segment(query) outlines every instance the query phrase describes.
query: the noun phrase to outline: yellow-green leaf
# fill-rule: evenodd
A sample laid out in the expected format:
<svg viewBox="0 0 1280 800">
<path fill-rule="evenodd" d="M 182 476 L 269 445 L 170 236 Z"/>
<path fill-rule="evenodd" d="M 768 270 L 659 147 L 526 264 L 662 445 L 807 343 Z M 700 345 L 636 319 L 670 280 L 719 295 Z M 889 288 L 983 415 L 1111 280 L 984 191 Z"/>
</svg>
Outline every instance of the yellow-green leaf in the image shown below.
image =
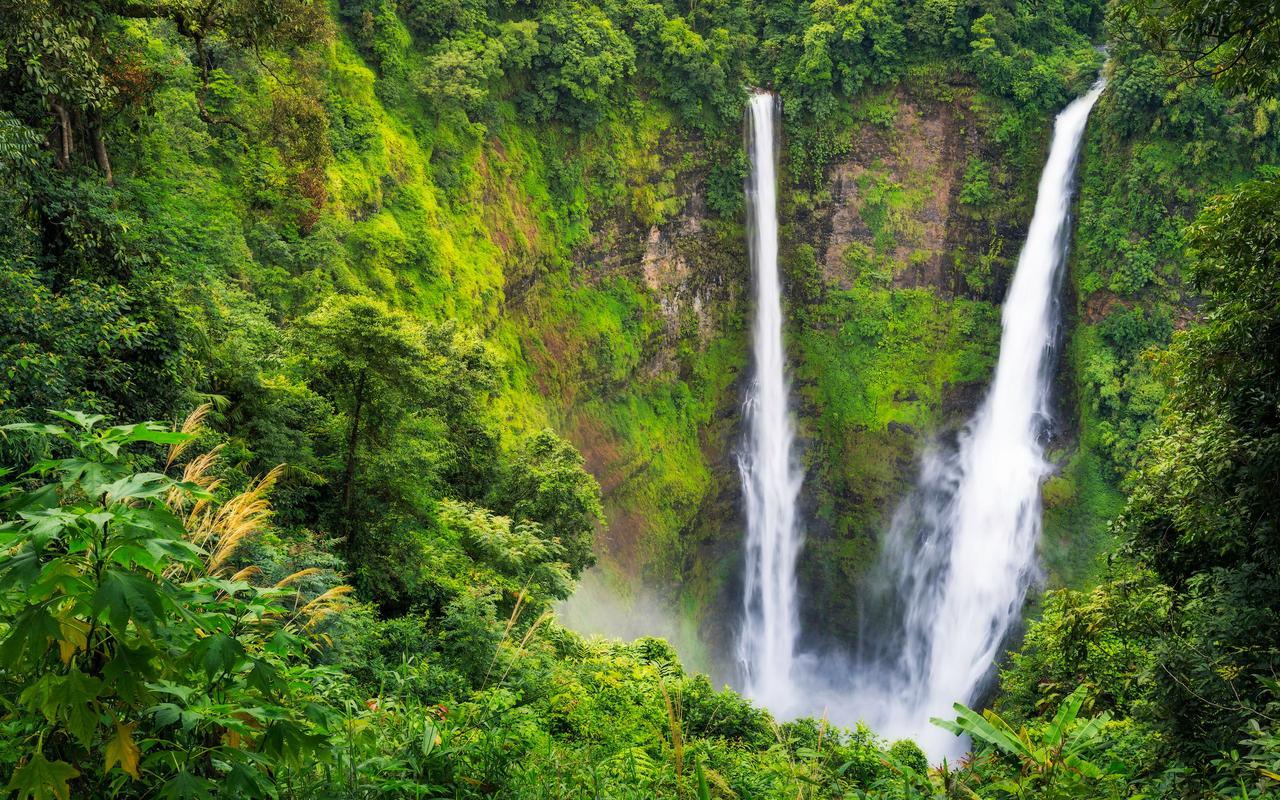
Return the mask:
<svg viewBox="0 0 1280 800">
<path fill-rule="evenodd" d="M 107 742 L 105 750 L 105 771 L 110 771 L 115 763 L 119 763 L 122 770 L 135 779 L 141 778 L 138 769 L 140 750 L 134 741 L 132 735 L 137 723 L 131 723 L 125 724 L 118 721 L 115 726 L 115 733 Z"/>
<path fill-rule="evenodd" d="M 70 791 L 69 782 L 81 773 L 71 765 L 62 761 L 49 761 L 38 751 L 24 764 L 16 769 L 6 789 L 15 793 L 16 800 L 51 800 L 70 800 Z"/>
</svg>

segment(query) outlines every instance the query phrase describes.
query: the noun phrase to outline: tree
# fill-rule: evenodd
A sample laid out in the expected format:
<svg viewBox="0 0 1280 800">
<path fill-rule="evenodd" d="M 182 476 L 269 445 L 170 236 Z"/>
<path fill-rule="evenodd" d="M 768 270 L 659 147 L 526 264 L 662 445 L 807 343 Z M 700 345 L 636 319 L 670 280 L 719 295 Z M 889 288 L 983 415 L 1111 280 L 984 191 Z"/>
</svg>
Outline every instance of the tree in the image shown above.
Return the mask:
<svg viewBox="0 0 1280 800">
<path fill-rule="evenodd" d="M 996 750 L 1014 758 L 1018 766 L 1018 775 L 992 784 L 989 788 L 1016 797 L 1034 797 L 1049 800 L 1104 795 L 1106 783 L 1122 775 L 1125 768 L 1117 763 L 1104 767 L 1088 758 L 1105 743 L 1104 729 L 1111 716 L 1106 712 L 1085 719 L 1079 716 L 1087 692 L 1082 686 L 1065 698 L 1050 721 L 1016 730 L 992 710 L 987 710 L 980 714 L 960 703 L 953 705 L 958 715 L 954 721 L 934 718 L 931 722 L 956 734 L 971 736 L 981 750 Z"/>
<path fill-rule="evenodd" d="M 1124 522 L 1165 580 L 1179 587 L 1192 575 L 1212 567 L 1256 563 L 1271 571 L 1280 570 L 1280 503 L 1273 481 L 1280 472 L 1280 316 L 1280 179 L 1250 181 L 1230 194 L 1214 198 L 1187 232 L 1192 254 L 1190 273 L 1194 287 L 1205 294 L 1204 324 L 1176 334 L 1163 371 L 1172 385 L 1158 431 L 1147 445 Z"/>
<path fill-rule="evenodd" d="M 301 352 L 300 365 L 314 388 L 330 399 L 341 412 L 345 428 L 341 450 L 342 465 L 338 479 L 337 520 L 340 531 L 346 536 L 348 555 L 357 552 L 359 528 L 353 516 L 353 494 L 360 467 L 359 455 L 362 444 L 373 448 L 386 442 L 431 390 L 431 382 L 424 368 L 429 356 L 420 329 L 405 315 L 370 297 L 335 295 L 298 323 L 297 334 Z"/>
<path fill-rule="evenodd" d="M 487 99 L 490 84 L 502 74 L 502 61 L 505 56 L 505 49 L 499 40 L 478 35 L 446 41 L 428 59 L 419 81 L 420 90 L 433 105 L 447 108 L 452 106 L 473 112 Z"/>
<path fill-rule="evenodd" d="M 35 270 L 16 263 L 0 269 L 0 396 L 0 415 L 12 421 L 15 414 L 76 403 L 91 410 L 103 412 L 144 411 L 155 416 L 169 415 L 191 389 L 196 375 L 182 314 L 160 290 L 164 286 L 142 281 L 136 289 L 72 279 L 56 290 Z"/>
<path fill-rule="evenodd" d="M 555 6 L 539 19 L 538 39 L 539 49 L 532 65 L 534 80 L 533 110 L 538 116 L 559 118 L 582 127 L 591 127 L 604 117 L 616 92 L 635 71 L 635 50 L 631 41 L 599 7 L 577 3 L 568 3 Z"/>
<path fill-rule="evenodd" d="M 593 547 L 595 527 L 603 522 L 599 484 L 583 467 L 583 458 L 571 444 L 544 428 L 526 442 L 495 493 L 491 505 L 509 514 L 517 522 L 525 520 L 536 522 L 546 535 L 558 541 L 574 579 L 595 562 Z"/>
<path fill-rule="evenodd" d="M 1280 180 L 1272 174 L 1240 185 L 1230 193 L 1212 199 L 1186 232 L 1190 284 L 1203 295 L 1202 324 L 1177 332 L 1157 371 L 1170 387 L 1154 430 L 1139 446 L 1138 467 L 1129 477 L 1130 499 L 1117 525 L 1129 538 L 1128 549 L 1177 593 L 1172 635 L 1158 646 L 1152 696 L 1159 709 L 1156 719 L 1178 756 L 1199 765 L 1240 744 L 1247 723 L 1270 718 L 1280 693 L 1274 680 L 1280 661 L 1274 642 L 1280 637 L 1280 500 L 1275 487 L 1280 469 L 1280 269 Z M 1275 58 L 1268 51 L 1239 43 L 1231 85 L 1259 91 L 1268 79 L 1255 72 Z M 1209 7 L 1210 15 L 1252 14 L 1250 8 Z"/>
<path fill-rule="evenodd" d="M 1114 7 L 1112 24 L 1115 29 L 1149 41 L 1175 58 L 1184 76 L 1211 76 L 1219 80 L 1229 93 L 1243 92 L 1266 98 L 1280 83 L 1275 66 L 1280 50 L 1280 6 L 1273 0 L 1246 3 L 1239 0 L 1128 0 Z"/>
<path fill-rule="evenodd" d="M 209 123 L 221 123 L 241 127 L 236 121 L 215 118 L 204 105 L 212 70 L 206 44 L 211 37 L 223 36 L 237 47 L 254 50 L 264 47 L 305 43 L 327 35 L 325 5 L 313 0 L 210 0 L 198 3 L 187 0 L 0 0 L 0 84 L 12 91 L 0 94 L 26 115 L 28 124 L 50 131 L 49 139 L 61 168 L 71 166 L 77 140 L 88 139 L 93 158 L 109 184 L 113 179 L 103 123 L 118 92 L 112 72 L 113 54 L 104 35 L 127 18 L 167 22 L 194 44 L 202 85 L 196 96 L 200 117 Z"/>
</svg>

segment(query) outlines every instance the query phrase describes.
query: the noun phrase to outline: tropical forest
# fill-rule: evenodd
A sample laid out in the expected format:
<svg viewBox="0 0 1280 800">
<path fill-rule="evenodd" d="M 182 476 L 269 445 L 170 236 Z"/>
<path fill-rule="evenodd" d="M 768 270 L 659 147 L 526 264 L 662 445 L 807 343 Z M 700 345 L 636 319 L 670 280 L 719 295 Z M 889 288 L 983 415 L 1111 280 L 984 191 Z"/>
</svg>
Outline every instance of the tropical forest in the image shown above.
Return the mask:
<svg viewBox="0 0 1280 800">
<path fill-rule="evenodd" d="M 267 798 L 274 800 L 1280 800 L 1280 2 L 1276 0 L 0 0 L 0 796 L 21 800 Z"/>
</svg>

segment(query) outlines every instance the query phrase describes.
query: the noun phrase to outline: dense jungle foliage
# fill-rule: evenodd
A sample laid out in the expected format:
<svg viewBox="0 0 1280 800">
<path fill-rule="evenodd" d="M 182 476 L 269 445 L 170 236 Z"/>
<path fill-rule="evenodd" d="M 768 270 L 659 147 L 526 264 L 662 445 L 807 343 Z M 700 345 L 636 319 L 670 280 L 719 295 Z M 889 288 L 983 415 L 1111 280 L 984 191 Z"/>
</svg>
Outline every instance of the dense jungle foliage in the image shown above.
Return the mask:
<svg viewBox="0 0 1280 800">
<path fill-rule="evenodd" d="M 1275 8 L 1233 0 L 804 2 L 499 0 L 0 0 L 0 607 L 0 770 L 13 797 L 560 798 L 1270 797 L 1280 795 L 1280 543 L 1280 191 Z M 1052 113 L 1093 81 L 1106 44 L 1109 82 L 1086 141 L 1070 292 L 1074 296 L 1058 474 L 1046 486 L 1045 559 L 1054 583 L 1004 670 L 991 709 L 943 723 L 973 738 L 973 758 L 932 767 L 916 745 L 808 719 L 784 723 L 683 665 L 666 641 L 589 639 L 560 625 L 554 610 L 598 558 L 678 595 L 708 627 L 733 622 L 709 611 L 732 585 L 733 548 L 711 524 L 725 519 L 725 457 L 744 359 L 741 113 L 749 86 L 771 86 L 783 99 L 788 329 L 815 492 L 811 606 L 845 625 L 848 586 L 873 559 L 873 531 L 919 430 L 937 426 L 991 370 L 1000 300 L 1027 215 Z M 929 107 L 955 109 L 955 235 L 927 228 L 942 170 L 892 147 Z M 865 237 L 827 255 L 805 227 L 836 212 L 831 180 L 846 165 Z M 669 278 L 645 246 L 677 228 L 690 234 Z"/>
</svg>

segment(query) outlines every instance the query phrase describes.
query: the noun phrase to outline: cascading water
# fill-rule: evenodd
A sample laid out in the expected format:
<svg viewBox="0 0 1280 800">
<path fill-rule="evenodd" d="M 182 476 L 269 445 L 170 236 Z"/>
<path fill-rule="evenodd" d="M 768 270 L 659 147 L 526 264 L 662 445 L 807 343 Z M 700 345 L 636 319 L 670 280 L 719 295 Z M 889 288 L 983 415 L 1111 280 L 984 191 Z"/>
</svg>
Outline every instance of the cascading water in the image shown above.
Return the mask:
<svg viewBox="0 0 1280 800">
<path fill-rule="evenodd" d="M 749 248 L 756 288 L 756 307 L 754 325 L 754 376 L 745 407 L 750 432 L 739 457 L 747 521 L 744 617 L 738 645 L 746 693 L 778 714 L 786 716 L 796 703 L 793 674 L 798 627 L 795 564 L 803 540 L 796 524 L 796 502 L 802 479 L 793 455 L 794 433 L 789 410 L 783 343 L 781 293 L 777 259 L 776 168 L 775 125 L 778 101 L 773 94 L 761 92 L 752 96 L 748 112 L 747 136 L 752 168 L 747 188 Z"/>
<path fill-rule="evenodd" d="M 1049 394 L 1058 323 L 1056 299 L 1069 244 L 1075 167 L 1089 111 L 1104 88 L 1101 78 L 1087 94 L 1072 102 L 1057 116 L 1050 153 L 1040 180 L 1034 214 L 1002 312 L 1003 329 L 998 363 L 988 395 L 952 449 L 927 452 L 917 487 L 898 510 L 886 545 L 882 574 L 888 576 L 878 608 L 867 608 L 852 704 L 881 735 L 914 737 L 933 756 L 954 755 L 964 743 L 927 722 L 931 716 L 951 717 L 953 702 L 973 703 L 982 692 L 1019 613 L 1035 571 L 1035 549 L 1041 526 L 1040 485 L 1052 468 L 1043 455 L 1049 419 Z"/>
</svg>

